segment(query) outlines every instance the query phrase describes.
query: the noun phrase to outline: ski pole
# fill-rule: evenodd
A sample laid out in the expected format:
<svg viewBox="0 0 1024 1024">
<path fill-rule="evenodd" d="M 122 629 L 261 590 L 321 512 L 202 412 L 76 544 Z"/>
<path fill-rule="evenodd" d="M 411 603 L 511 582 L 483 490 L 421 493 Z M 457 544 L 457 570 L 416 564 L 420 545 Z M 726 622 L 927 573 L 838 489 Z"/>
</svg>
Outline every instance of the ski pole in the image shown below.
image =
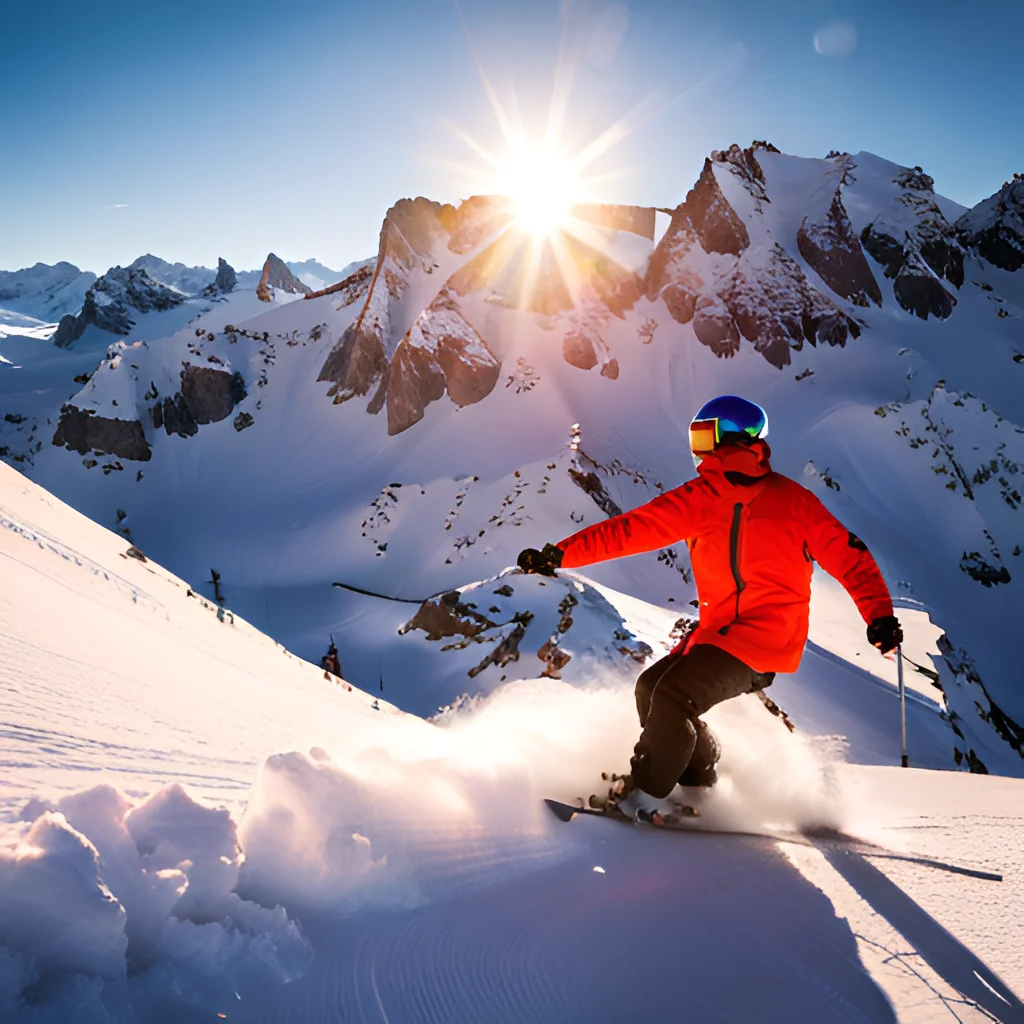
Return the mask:
<svg viewBox="0 0 1024 1024">
<path fill-rule="evenodd" d="M 897 655 L 898 683 L 900 706 L 901 736 L 901 767 L 909 767 L 907 748 L 906 717 L 905 685 L 904 678 L 902 648 L 900 644 L 896 646 Z"/>
</svg>

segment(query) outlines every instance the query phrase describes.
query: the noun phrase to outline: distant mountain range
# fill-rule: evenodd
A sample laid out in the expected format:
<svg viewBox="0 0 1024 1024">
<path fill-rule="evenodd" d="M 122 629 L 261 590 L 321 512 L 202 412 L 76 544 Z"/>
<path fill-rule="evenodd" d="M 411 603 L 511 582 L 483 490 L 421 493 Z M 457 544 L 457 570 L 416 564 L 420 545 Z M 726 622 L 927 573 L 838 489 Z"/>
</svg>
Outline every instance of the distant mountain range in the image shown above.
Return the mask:
<svg viewBox="0 0 1024 1024">
<path fill-rule="evenodd" d="M 9 332 L 56 323 L 65 315 L 76 315 L 82 312 L 89 289 L 104 291 L 104 285 L 94 288 L 97 280 L 110 282 L 123 281 L 133 275 L 144 291 L 156 285 L 183 296 L 196 296 L 215 283 L 219 270 L 200 266 L 189 267 L 181 263 L 170 263 L 151 254 L 144 254 L 125 267 L 113 267 L 99 280 L 94 272 L 82 270 L 66 261 L 52 266 L 40 263 L 30 268 L 14 271 L 0 271 L 0 331 Z M 311 258 L 301 262 L 285 262 L 285 266 L 310 290 L 322 289 L 344 278 L 350 270 L 335 271 Z M 236 272 L 237 287 L 254 289 L 263 273 L 261 269 Z"/>
</svg>

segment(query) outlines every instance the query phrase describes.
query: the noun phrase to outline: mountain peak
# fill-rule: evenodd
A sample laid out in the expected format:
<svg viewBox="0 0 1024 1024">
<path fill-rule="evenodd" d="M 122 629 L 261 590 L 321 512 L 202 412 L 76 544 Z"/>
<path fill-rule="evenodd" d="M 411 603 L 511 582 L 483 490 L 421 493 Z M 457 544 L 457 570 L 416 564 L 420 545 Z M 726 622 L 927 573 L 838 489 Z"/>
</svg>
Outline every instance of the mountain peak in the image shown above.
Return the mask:
<svg viewBox="0 0 1024 1024">
<path fill-rule="evenodd" d="M 954 226 L 963 245 L 975 249 L 982 257 L 1003 270 L 1014 271 L 1024 268 L 1024 176 L 1015 173 L 1012 179 L 1004 183 L 1000 190 L 960 217 Z"/>
<path fill-rule="evenodd" d="M 256 293 L 260 301 L 271 302 L 275 292 L 279 291 L 289 294 L 307 294 L 312 290 L 303 283 L 276 254 L 270 253 L 265 261 Z"/>
</svg>

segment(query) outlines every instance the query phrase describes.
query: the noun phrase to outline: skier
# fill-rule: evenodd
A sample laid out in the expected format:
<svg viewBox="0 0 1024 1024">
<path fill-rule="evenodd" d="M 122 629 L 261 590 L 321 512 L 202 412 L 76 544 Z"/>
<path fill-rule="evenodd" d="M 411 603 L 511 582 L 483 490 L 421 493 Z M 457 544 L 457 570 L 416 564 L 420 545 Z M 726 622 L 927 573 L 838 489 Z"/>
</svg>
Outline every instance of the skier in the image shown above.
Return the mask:
<svg viewBox="0 0 1024 1024">
<path fill-rule="evenodd" d="M 807 639 L 812 568 L 814 560 L 845 586 L 867 624 L 867 640 L 884 654 L 894 650 L 904 639 L 883 577 L 864 543 L 839 523 L 812 492 L 771 468 L 767 415 L 759 405 L 737 396 L 724 395 L 707 402 L 692 420 L 689 436 L 697 477 L 635 509 L 583 529 L 557 543 L 522 551 L 517 560 L 521 571 L 553 576 L 557 568 L 571 568 L 661 548 L 686 539 L 699 599 L 699 622 L 682 643 L 638 676 L 635 693 L 641 729 L 618 808 L 630 816 L 672 813 L 677 807 L 665 799 L 675 786 L 712 786 L 721 746 L 701 716 L 721 701 L 769 687 L 776 673 L 796 671 Z"/>
<path fill-rule="evenodd" d="M 340 678 L 342 675 L 338 653 L 332 634 L 330 637 L 330 645 L 328 651 L 323 657 L 321 661 L 321 667 L 325 673 L 325 679 L 329 675 L 333 675 Z"/>
</svg>

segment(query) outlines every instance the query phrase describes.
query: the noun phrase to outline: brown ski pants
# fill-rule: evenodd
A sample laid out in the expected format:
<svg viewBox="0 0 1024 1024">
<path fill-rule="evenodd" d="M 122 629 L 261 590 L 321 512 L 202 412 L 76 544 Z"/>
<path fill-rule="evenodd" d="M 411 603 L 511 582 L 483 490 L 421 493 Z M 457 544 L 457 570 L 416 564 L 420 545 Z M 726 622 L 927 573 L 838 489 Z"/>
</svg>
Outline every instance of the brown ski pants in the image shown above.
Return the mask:
<svg viewBox="0 0 1024 1024">
<path fill-rule="evenodd" d="M 758 691 L 771 684 L 775 673 L 758 673 L 731 654 L 713 645 L 699 644 L 688 649 L 685 654 L 671 653 L 648 668 L 637 679 L 635 694 L 642 733 L 635 746 L 631 764 L 632 782 L 646 793 L 661 798 L 667 796 L 677 782 L 696 784 L 709 777 L 721 752 L 713 732 L 699 717 L 716 704 L 740 695 Z"/>
</svg>

